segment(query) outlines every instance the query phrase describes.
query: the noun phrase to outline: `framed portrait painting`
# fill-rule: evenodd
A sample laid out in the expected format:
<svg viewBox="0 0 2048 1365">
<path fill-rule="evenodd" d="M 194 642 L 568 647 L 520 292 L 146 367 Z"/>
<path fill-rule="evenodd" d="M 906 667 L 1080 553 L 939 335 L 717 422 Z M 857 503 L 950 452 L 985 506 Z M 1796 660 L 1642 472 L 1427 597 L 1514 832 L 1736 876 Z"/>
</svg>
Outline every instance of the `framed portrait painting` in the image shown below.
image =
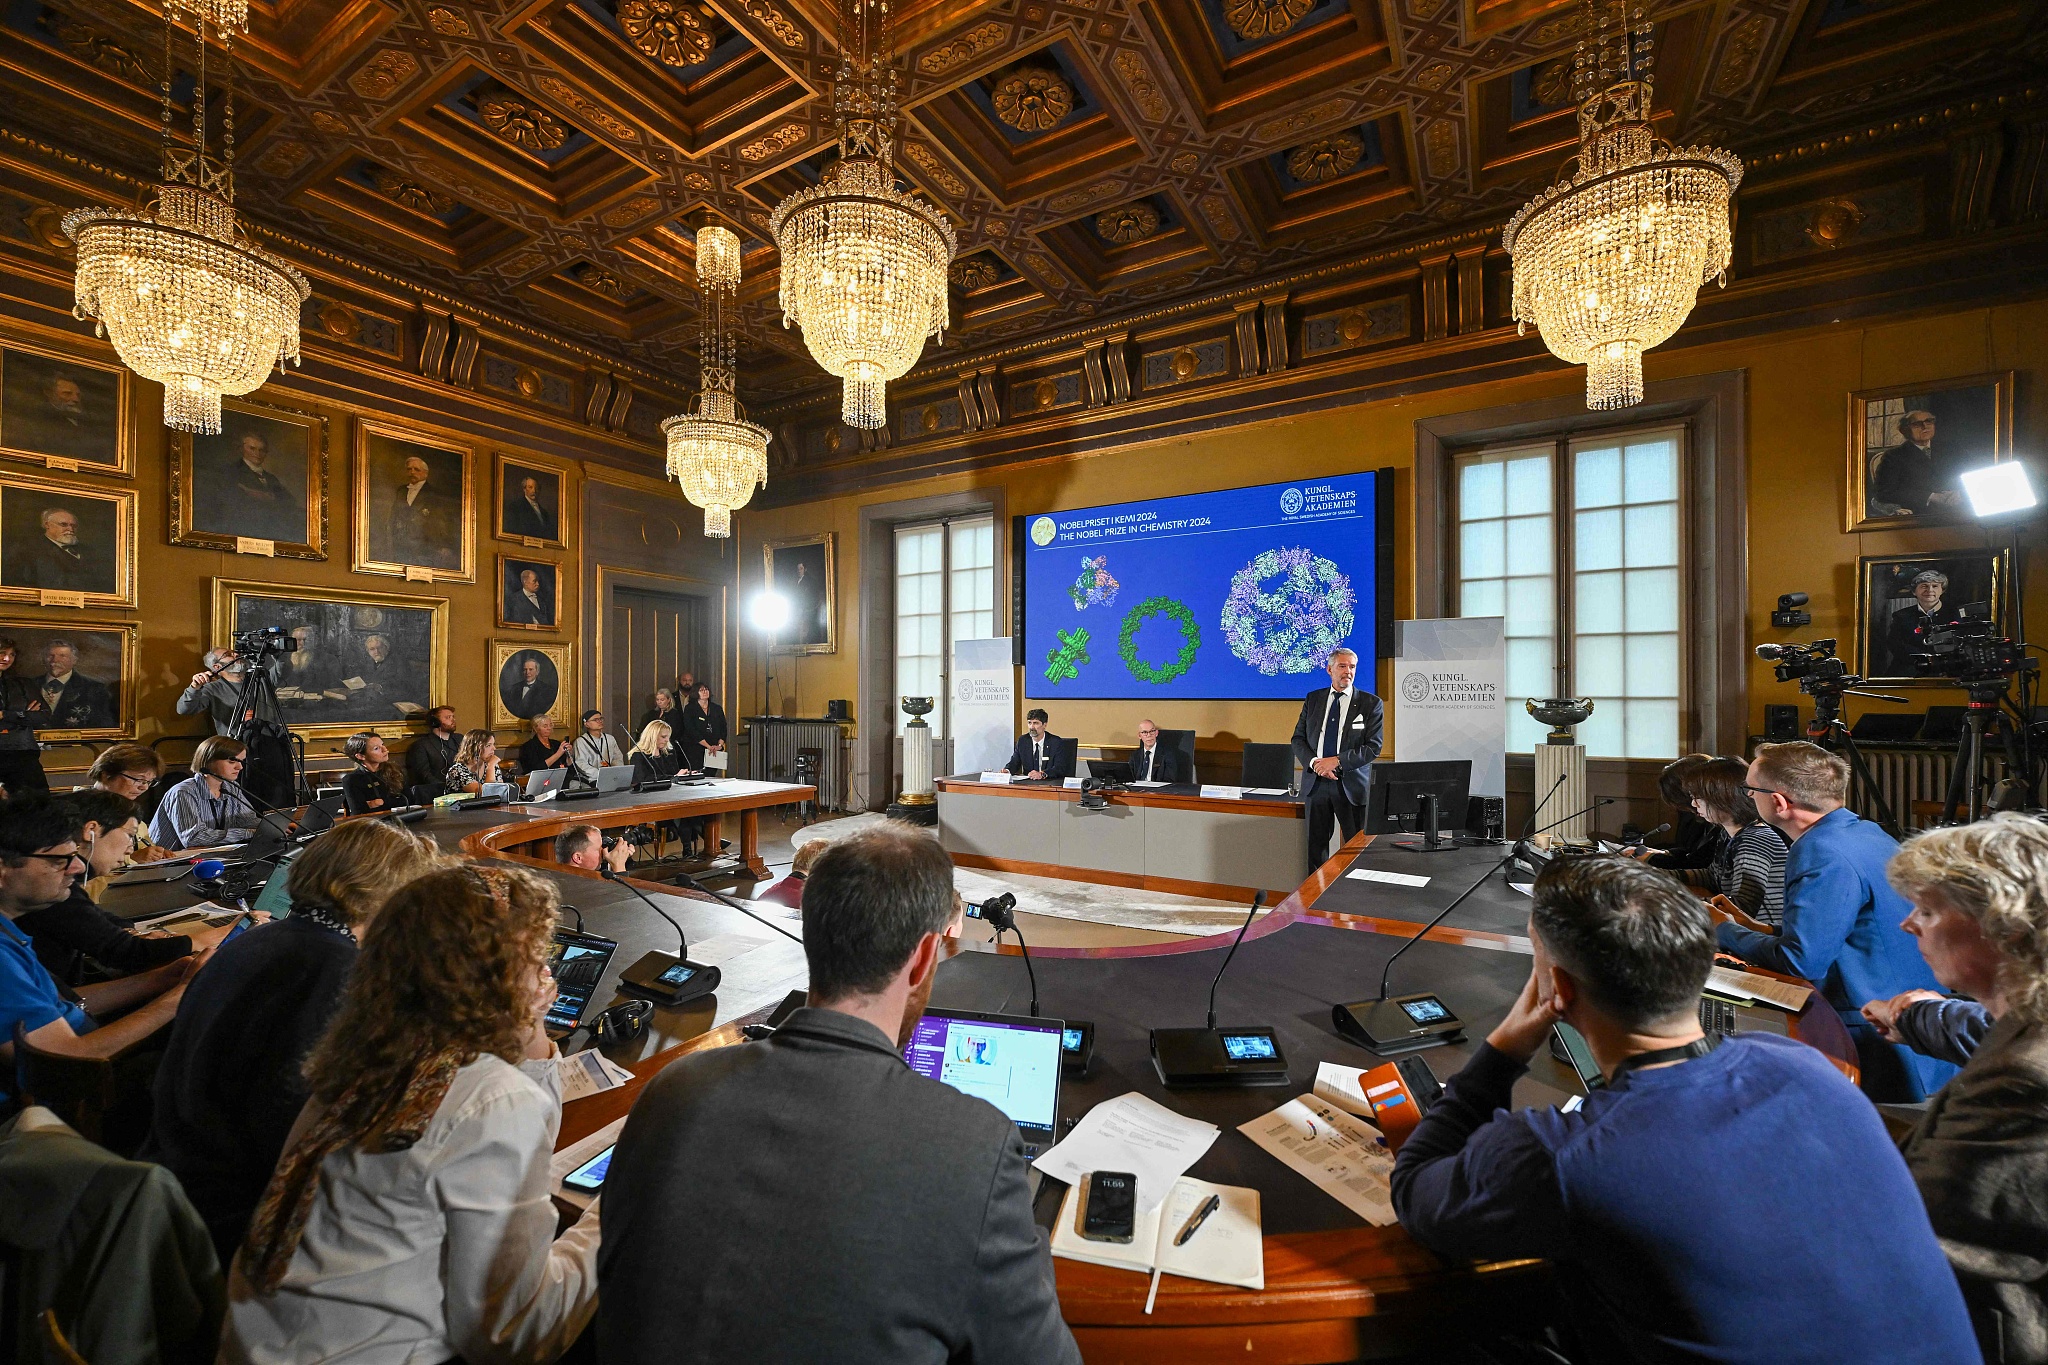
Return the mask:
<svg viewBox="0 0 2048 1365">
<path fill-rule="evenodd" d="M 0 454 L 66 471 L 125 476 L 133 473 L 128 437 L 130 383 L 125 371 L 114 363 L 82 359 L 10 340 L 0 347 Z"/>
<path fill-rule="evenodd" d="M 474 448 L 463 441 L 369 419 L 357 419 L 355 440 L 353 570 L 423 581 L 475 582 Z"/>
<path fill-rule="evenodd" d="M 283 631 L 288 647 L 268 663 L 285 723 L 310 737 L 340 737 L 369 728 L 392 734 L 423 728 L 429 708 L 445 698 L 449 605 L 447 598 L 288 586 L 216 578 L 213 591 L 211 644 L 227 646 L 235 634 L 275 627 Z"/>
<path fill-rule="evenodd" d="M 564 643 L 495 640 L 488 642 L 493 729 L 519 729 L 536 716 L 546 714 L 555 719 L 558 736 L 575 733 L 572 658 L 572 645 Z"/>
<path fill-rule="evenodd" d="M 4 690 L 7 710 L 25 712 L 38 740 L 83 742 L 133 738 L 136 733 L 137 624 L 121 622 L 27 620 L 0 618 L 0 690 Z"/>
<path fill-rule="evenodd" d="M 498 452 L 494 458 L 495 537 L 515 541 L 529 548 L 567 548 L 568 482 L 564 469 L 532 457 Z"/>
<path fill-rule="evenodd" d="M 1849 398 L 1848 429 L 1849 470 L 1845 530 L 1856 531 L 1927 525 L 1947 527 L 1974 521 L 1959 482 L 1959 474 L 2011 456 L 2013 373 L 2005 372 L 1852 393 Z"/>
<path fill-rule="evenodd" d="M 222 430 L 216 435 L 173 432 L 170 496 L 170 538 L 172 544 L 288 558 L 325 560 L 327 528 L 328 421 L 311 410 L 230 397 L 222 403 Z"/>
<path fill-rule="evenodd" d="M 1874 684 L 1954 685 L 1939 671 L 1923 672 L 1914 657 L 1926 651 L 1926 634 L 1971 618 L 1990 621 L 1992 635 L 2006 635 L 2007 551 L 1986 549 L 1961 549 L 1919 554 L 1863 557 L 1859 563 L 1856 671 Z"/>
<path fill-rule="evenodd" d="M 98 607 L 132 607 L 136 606 L 135 568 L 136 493 L 69 485 L 25 475 L 0 475 L 0 600 L 28 601 L 47 606 Z"/>
<path fill-rule="evenodd" d="M 773 637 L 774 652 L 801 654 L 836 654 L 836 608 L 834 574 L 834 532 L 817 536 L 768 543 L 764 545 L 764 581 L 789 604 L 787 623 Z"/>
<path fill-rule="evenodd" d="M 498 559 L 498 622 L 501 627 L 537 630 L 553 630 L 559 628 L 559 607 L 562 596 L 562 574 L 560 561 L 533 557 L 500 555 Z"/>
</svg>

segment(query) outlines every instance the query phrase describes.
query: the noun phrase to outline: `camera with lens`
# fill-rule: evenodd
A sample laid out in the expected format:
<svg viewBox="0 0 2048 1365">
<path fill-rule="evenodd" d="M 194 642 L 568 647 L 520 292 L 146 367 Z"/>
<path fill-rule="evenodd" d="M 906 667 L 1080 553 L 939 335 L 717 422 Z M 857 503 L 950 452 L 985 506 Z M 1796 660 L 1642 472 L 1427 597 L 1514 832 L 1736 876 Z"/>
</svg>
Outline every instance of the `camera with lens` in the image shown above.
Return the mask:
<svg viewBox="0 0 2048 1365">
<path fill-rule="evenodd" d="M 644 824 L 627 827 L 617 835 L 602 835 L 602 849 L 608 853 L 622 841 L 635 848 L 645 847 L 657 841 L 657 832 L 653 826 Z"/>
<path fill-rule="evenodd" d="M 1756 646 L 1756 656 L 1774 662 L 1774 676 L 1780 683 L 1798 680 L 1801 690 L 1810 693 L 1862 681 L 1850 673 L 1847 664 L 1836 655 L 1836 639 L 1825 639 L 1802 644 L 1767 644 Z"/>
<path fill-rule="evenodd" d="M 1993 635 L 1993 622 L 1986 616 L 1965 615 L 1956 622 L 1918 627 L 1915 632 L 1922 648 L 1911 656 L 1917 675 L 1950 679 L 1967 683 L 1986 683 L 2014 676 L 2030 666 L 2023 647 L 2014 640 Z"/>
<path fill-rule="evenodd" d="M 980 903 L 966 902 L 966 917 L 984 920 L 1000 933 L 1013 929 L 1016 898 L 1013 893 L 1003 892 Z"/>
<path fill-rule="evenodd" d="M 273 625 L 256 630 L 237 632 L 232 635 L 232 647 L 237 655 L 259 663 L 268 658 L 281 657 L 290 651 L 290 638 L 282 627 Z"/>
</svg>

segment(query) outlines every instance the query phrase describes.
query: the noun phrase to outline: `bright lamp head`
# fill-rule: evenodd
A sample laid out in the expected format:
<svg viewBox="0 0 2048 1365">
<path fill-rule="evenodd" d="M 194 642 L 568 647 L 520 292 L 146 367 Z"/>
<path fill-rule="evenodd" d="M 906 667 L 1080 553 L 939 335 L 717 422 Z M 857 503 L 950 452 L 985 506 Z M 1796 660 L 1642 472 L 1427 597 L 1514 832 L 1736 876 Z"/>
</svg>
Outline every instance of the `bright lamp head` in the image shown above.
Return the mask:
<svg viewBox="0 0 2048 1365">
<path fill-rule="evenodd" d="M 1960 480 L 1974 515 L 1981 520 L 2025 511 L 2038 506 L 2038 499 L 2024 465 L 2019 460 L 2008 460 L 1961 473 Z"/>
<path fill-rule="evenodd" d="M 751 620 L 758 629 L 771 632 L 779 630 L 788 623 L 790 616 L 790 605 L 787 598 L 772 590 L 764 590 L 753 598 L 750 609 Z"/>
</svg>

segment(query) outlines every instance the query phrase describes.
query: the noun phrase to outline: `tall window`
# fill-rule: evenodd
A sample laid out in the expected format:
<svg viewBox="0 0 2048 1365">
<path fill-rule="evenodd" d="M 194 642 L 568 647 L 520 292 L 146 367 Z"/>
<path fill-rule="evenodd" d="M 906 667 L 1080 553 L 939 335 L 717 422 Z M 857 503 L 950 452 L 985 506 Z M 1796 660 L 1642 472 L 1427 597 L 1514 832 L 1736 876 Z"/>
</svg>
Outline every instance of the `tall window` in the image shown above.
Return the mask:
<svg viewBox="0 0 2048 1365">
<path fill-rule="evenodd" d="M 1521 445 L 1462 456 L 1455 464 L 1458 609 L 1461 616 L 1501 615 L 1506 629 L 1506 691 L 1510 699 L 1570 694 L 1593 699 L 1595 712 L 1576 732 L 1592 756 L 1669 759 L 1677 754 L 1683 677 L 1680 504 L 1683 430 L 1664 430 Z M 1510 702 L 1509 747 L 1520 751 L 1542 741 L 1545 729 Z"/>
<path fill-rule="evenodd" d="M 896 528 L 896 692 L 898 696 L 932 695 L 936 705 L 927 720 L 939 737 L 947 736 L 948 688 L 952 649 L 955 640 L 989 638 L 996 632 L 993 518 L 985 516 Z M 899 735 L 910 719 L 897 708 L 896 723 Z"/>
</svg>

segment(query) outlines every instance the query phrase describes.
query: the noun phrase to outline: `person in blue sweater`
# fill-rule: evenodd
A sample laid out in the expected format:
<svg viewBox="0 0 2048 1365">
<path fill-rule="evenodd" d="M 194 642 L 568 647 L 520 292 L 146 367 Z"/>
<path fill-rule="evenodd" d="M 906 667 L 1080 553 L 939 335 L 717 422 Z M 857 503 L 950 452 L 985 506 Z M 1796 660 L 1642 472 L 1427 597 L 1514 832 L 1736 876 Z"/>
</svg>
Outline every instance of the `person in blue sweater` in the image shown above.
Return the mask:
<svg viewBox="0 0 2048 1365">
<path fill-rule="evenodd" d="M 1916 989 L 1939 990 L 1939 983 L 1902 924 L 1912 907 L 1887 883 L 1886 866 L 1900 846 L 1887 832 L 1844 808 L 1850 766 L 1839 756 L 1806 741 L 1759 746 L 1746 779 L 1759 816 L 1792 843 L 1785 867 L 1782 922 L 1774 929 L 1726 906 L 1712 907 L 1719 949 L 1756 966 L 1808 979 L 1837 1011 L 1857 1047 L 1864 1091 L 1876 1102 L 1920 1102 L 1936 1091 L 1957 1071 L 1956 1065 L 1885 1040 L 1862 1014 L 1862 1005 Z"/>
<path fill-rule="evenodd" d="M 1533 970 L 1517 1001 L 1405 1141 L 1392 1174 L 1392 1202 L 1403 1226 L 1437 1254 L 1453 1261 L 1540 1258 L 1553 1264 L 1576 1360 L 1776 1365 L 1980 1362 L 1962 1297 L 1909 1174 L 1874 1109 L 1816 1049 L 1769 1033 L 1704 1036 L 1695 1009 L 1715 951 L 1705 907 L 1669 875 L 1622 858 L 1584 857 L 1555 860 L 1536 881 L 1530 918 Z M 1606 1080 L 1575 1111 L 1513 1107 L 1512 1087 L 1559 1019 L 1582 1032 Z"/>
</svg>

